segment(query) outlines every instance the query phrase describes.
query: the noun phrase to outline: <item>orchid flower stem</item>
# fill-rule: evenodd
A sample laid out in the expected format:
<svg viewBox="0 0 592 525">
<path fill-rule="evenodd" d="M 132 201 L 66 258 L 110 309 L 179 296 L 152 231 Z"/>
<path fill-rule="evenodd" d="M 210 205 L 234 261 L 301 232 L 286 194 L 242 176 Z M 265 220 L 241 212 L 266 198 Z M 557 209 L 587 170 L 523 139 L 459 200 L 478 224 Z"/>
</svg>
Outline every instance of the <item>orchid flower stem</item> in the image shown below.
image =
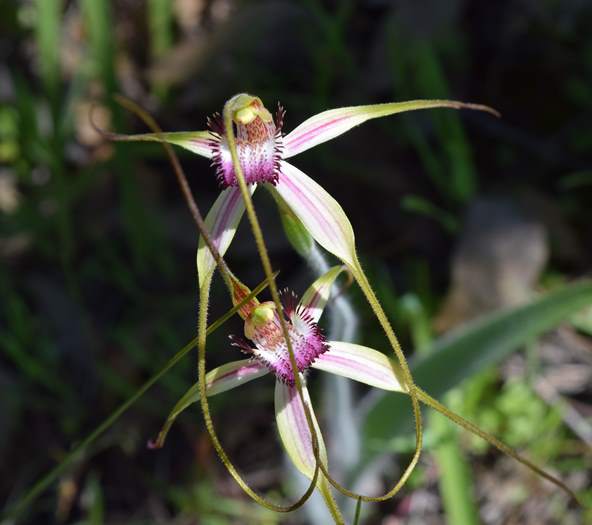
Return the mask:
<svg viewBox="0 0 592 525">
<path fill-rule="evenodd" d="M 275 306 L 280 315 L 278 316 L 282 333 L 286 343 L 295 384 L 300 399 L 303 406 L 306 419 L 312 438 L 312 447 L 315 459 L 314 480 L 319 476 L 319 467 L 324 471 L 319 452 L 319 441 L 309 408 L 304 398 L 302 382 L 296 361 L 285 317 L 281 312 L 283 311 L 278 289 L 273 274 L 271 263 L 262 232 L 245 179 L 238 156 L 233 126 L 233 112 L 232 99 L 224 105 L 224 126 L 235 174 L 244 203 L 246 212 L 251 226 L 265 275 L 269 281 L 271 295 Z M 323 494 L 327 505 L 336 523 L 344 523 L 344 520 L 329 490 L 325 490 Z M 205 370 L 200 370 L 200 383 L 202 379 L 201 371 L 205 382 Z M 205 393 L 205 383 L 203 387 Z M 202 395 L 202 399 L 206 396 Z"/>
<path fill-rule="evenodd" d="M 410 462 L 397 483 L 385 496 L 391 497 L 396 494 L 408 479 L 418 462 L 421 452 L 423 435 L 422 428 L 422 419 L 420 405 L 418 399 L 417 389 L 405 357 L 401 348 L 400 344 L 384 311 L 361 266 L 357 259 L 351 270 L 354 276 L 381 325 L 390 343 L 400 365 L 405 386 L 408 390 L 412 405 L 415 422 L 416 444 L 414 454 Z"/>
<path fill-rule="evenodd" d="M 366 502 L 381 502 L 389 499 L 396 495 L 406 482 L 417 464 L 421 452 L 423 435 L 421 413 L 418 398 L 417 386 L 413 382 L 412 376 L 398 340 L 383 309 L 358 261 L 349 269 L 365 295 L 372 309 L 379 321 L 392 347 L 401 367 L 403 379 L 411 400 L 415 419 L 416 443 L 414 454 L 409 464 L 393 488 L 381 496 L 367 496 L 358 494 L 344 487 L 331 477 L 324 465 L 321 464 L 321 470 L 333 487 L 344 495 L 348 497 Z"/>
<path fill-rule="evenodd" d="M 576 501 L 580 506 L 584 506 L 576 494 L 560 480 L 556 478 L 522 456 L 510 447 L 493 436 L 485 432 L 474 424 L 451 411 L 445 406 L 432 397 L 427 393 L 416 386 L 416 392 L 419 399 L 425 404 L 445 416 L 459 426 L 478 436 L 496 448 L 503 453 L 511 457 L 524 465 L 532 471 L 560 488 Z"/>
<path fill-rule="evenodd" d="M 205 360 L 207 309 L 209 300 L 209 292 L 211 281 L 211 275 L 200 289 L 200 297 L 198 329 L 198 370 L 202 409 L 207 428 L 216 450 L 225 466 L 244 491 L 257 502 L 268 509 L 280 512 L 290 512 L 302 506 L 314 491 L 318 475 L 318 465 L 315 471 L 311 484 L 303 496 L 294 504 L 287 506 L 279 506 L 267 501 L 252 490 L 242 478 L 228 457 L 219 440 L 214 428 L 205 391 Z M 165 149 L 173 167 L 178 182 L 197 227 L 214 259 L 226 285 L 232 296 L 233 286 L 231 272 L 210 237 L 205 223 L 191 192 L 186 176 L 174 151 L 162 136 L 162 131 L 156 122 L 150 115 L 134 102 L 124 97 L 116 95 L 115 100 L 125 108 L 134 113 L 156 134 Z M 272 295 L 275 289 L 275 294 L 279 300 L 274 272 L 266 272 L 267 284 L 273 286 Z M 318 442 L 312 426 L 316 448 L 315 457 L 318 457 Z M 305 408 L 309 424 L 312 425 L 308 408 Z M 338 516 L 340 511 L 330 509 L 333 516 Z M 292 366 L 296 366 L 293 353 L 291 352 Z M 302 400 L 301 385 L 299 392 Z"/>
<path fill-rule="evenodd" d="M 272 299 L 278 312 L 283 311 L 276 282 L 272 277 L 273 272 L 270 259 L 266 247 L 262 232 L 243 173 L 238 156 L 233 127 L 231 100 L 224 106 L 224 119 L 225 131 L 236 177 L 255 240 L 265 274 L 269 280 Z M 279 315 L 280 324 L 288 351 L 296 388 L 304 406 L 306 406 L 302 393 L 302 384 L 286 322 L 283 315 Z M 318 445 L 312 419 L 309 420 L 308 410 L 306 410 L 308 423 L 311 433 L 315 437 L 314 442 L 315 455 L 318 463 Z"/>
<path fill-rule="evenodd" d="M 5 519 L 14 518 L 21 513 L 55 481 L 70 464 L 81 457 L 85 450 L 110 428 L 114 425 L 117 420 L 175 365 L 197 345 L 198 339 L 194 338 L 179 351 L 154 375 L 148 380 L 129 398 L 124 402 L 83 440 L 67 454 L 64 459 L 44 476 L 36 482 L 30 490 L 4 513 L 0 514 L 0 522 Z M 268 286 L 269 281 L 265 280 L 261 283 L 249 294 L 226 313 L 209 325 L 206 331 L 207 335 L 211 334 Z"/>
<path fill-rule="evenodd" d="M 307 422 L 312 438 L 312 446 L 316 464 L 315 471 L 320 468 L 328 481 L 341 493 L 351 498 L 377 502 L 389 499 L 397 493 L 407 480 L 418 462 L 421 451 L 422 439 L 421 413 L 419 403 L 410 371 L 399 343 L 390 324 L 359 263 L 356 261 L 350 268 L 384 330 L 401 365 L 404 380 L 409 391 L 414 413 L 416 428 L 416 446 L 414 456 L 396 485 L 387 494 L 377 497 L 365 496 L 357 494 L 344 487 L 331 477 L 326 466 L 320 461 L 318 439 L 309 408 L 305 402 L 302 391 L 302 383 L 299 375 L 287 325 L 283 315 L 278 316 L 287 348 L 298 394 L 303 405 Z M 225 132 L 236 178 L 245 206 L 265 274 L 270 280 L 270 292 L 278 313 L 282 311 L 278 290 L 274 280 L 270 277 L 272 273 L 272 267 L 258 220 L 239 160 L 237 151 L 233 125 L 233 98 L 225 104 L 223 115 Z"/>
<path fill-rule="evenodd" d="M 160 128 L 154 118 L 150 115 L 136 103 L 129 99 L 120 95 L 114 95 L 116 102 L 129 111 L 137 115 L 157 136 L 168 156 L 179 185 L 198 230 L 215 261 L 223 279 L 231 295 L 233 289 L 231 275 L 229 268 L 211 239 L 206 225 L 191 191 L 187 178 L 175 152 L 169 143 L 165 141 Z M 96 130 L 109 138 L 111 135 L 100 130 L 95 127 Z"/>
<path fill-rule="evenodd" d="M 256 502 L 267 509 L 277 512 L 290 512 L 302 506 L 314 492 L 319 474 L 319 469 L 316 470 L 309 486 L 301 498 L 291 505 L 283 506 L 272 503 L 253 491 L 234 466 L 222 446 L 215 430 L 210 411 L 206 388 L 206 344 L 207 332 L 206 328 L 207 318 L 207 309 L 212 275 L 210 274 L 200 289 L 199 294 L 198 335 L 198 381 L 201 407 L 206 427 L 213 445 L 217 453 L 225 467 L 235 480 L 242 490 Z M 266 279 L 267 284 L 271 284 L 272 280 Z"/>
</svg>

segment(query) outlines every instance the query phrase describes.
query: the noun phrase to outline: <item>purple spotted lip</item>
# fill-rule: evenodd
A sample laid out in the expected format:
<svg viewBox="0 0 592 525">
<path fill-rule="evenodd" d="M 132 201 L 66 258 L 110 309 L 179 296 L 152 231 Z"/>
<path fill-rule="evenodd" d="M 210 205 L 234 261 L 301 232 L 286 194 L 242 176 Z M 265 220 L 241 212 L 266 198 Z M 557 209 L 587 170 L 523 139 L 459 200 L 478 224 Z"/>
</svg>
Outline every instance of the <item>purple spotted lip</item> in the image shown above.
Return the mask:
<svg viewBox="0 0 592 525">
<path fill-rule="evenodd" d="M 281 381 L 290 386 L 294 385 L 294 377 L 287 346 L 281 328 L 279 314 L 274 311 L 273 317 L 268 321 L 252 330 L 252 336 L 250 340 L 236 336 L 231 336 L 232 344 L 264 365 Z M 282 293 L 284 312 L 287 323 L 290 340 L 299 372 L 305 372 L 319 356 L 328 350 L 328 345 L 322 332 L 307 309 L 297 303 L 297 298 L 294 293 L 286 290 Z M 249 323 L 248 317 L 245 323 Z"/>
</svg>

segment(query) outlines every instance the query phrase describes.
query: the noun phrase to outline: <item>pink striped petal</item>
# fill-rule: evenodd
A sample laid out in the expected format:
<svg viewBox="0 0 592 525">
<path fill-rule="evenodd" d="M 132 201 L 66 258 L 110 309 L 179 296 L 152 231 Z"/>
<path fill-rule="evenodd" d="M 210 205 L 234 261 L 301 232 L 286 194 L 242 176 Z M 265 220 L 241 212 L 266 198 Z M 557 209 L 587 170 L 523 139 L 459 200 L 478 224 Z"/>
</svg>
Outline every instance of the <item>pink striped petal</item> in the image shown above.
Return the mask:
<svg viewBox="0 0 592 525">
<path fill-rule="evenodd" d="M 457 109 L 465 108 L 486 111 L 499 116 L 496 111 L 486 106 L 447 100 L 414 100 L 414 101 L 347 107 L 330 110 L 320 113 L 306 120 L 284 138 L 284 151 L 283 158 L 287 159 L 317 145 L 330 140 L 371 119 L 387 116 L 398 113 L 416 110 L 443 107 Z"/>
<path fill-rule="evenodd" d="M 315 459 L 312 446 L 311 434 L 306 419 L 304 409 L 297 391 L 296 387 L 287 385 L 276 380 L 275 395 L 275 404 L 276 420 L 281 440 L 285 449 L 294 465 L 299 471 L 310 479 L 314 477 Z M 327 458 L 326 449 L 312 407 L 307 389 L 303 387 L 304 400 L 310 409 L 319 442 L 319 455 L 324 464 L 327 465 Z M 319 484 L 324 481 L 323 475 L 319 475 Z"/>
<path fill-rule="evenodd" d="M 244 204 L 239 187 L 229 187 L 221 192 L 219 196 L 208 213 L 205 222 L 214 244 L 223 257 L 229 247 L 236 232 L 236 230 L 245 210 Z M 197 260 L 199 287 L 201 288 L 208 276 L 214 271 L 216 264 L 214 259 L 201 237 L 197 254 Z M 256 185 L 250 185 L 249 187 L 251 194 L 256 190 Z"/>
<path fill-rule="evenodd" d="M 208 397 L 227 391 L 264 375 L 269 372 L 266 367 L 252 360 L 247 359 L 229 363 L 210 371 L 206 376 L 206 391 Z M 152 440 L 148 443 L 148 448 L 162 448 L 164 444 L 169 431 L 178 416 L 187 408 L 192 404 L 198 401 L 200 397 L 198 383 L 194 383 L 180 399 L 173 408 L 169 414 L 156 439 Z"/>
<path fill-rule="evenodd" d="M 269 371 L 264 365 L 256 361 L 250 359 L 246 359 L 228 363 L 212 370 L 206 376 L 206 389 L 208 397 L 227 391 L 248 382 L 267 374 Z"/>
<path fill-rule="evenodd" d="M 118 141 L 146 141 L 161 142 L 161 139 L 171 144 L 179 146 L 203 157 L 211 158 L 213 154 L 212 147 L 212 136 L 210 132 L 206 131 L 198 131 L 194 132 L 168 132 L 160 134 L 151 133 L 131 135 L 118 135 L 113 138 Z"/>
<path fill-rule="evenodd" d="M 399 374 L 398 367 L 382 353 L 367 347 L 351 343 L 328 341 L 329 350 L 319 356 L 312 365 L 313 368 L 349 378 L 381 389 L 399 392 L 406 392 L 398 378 Z"/>
<path fill-rule="evenodd" d="M 331 290 L 335 280 L 346 268 L 342 266 L 335 266 L 331 268 L 311 285 L 304 294 L 299 304 L 302 312 L 309 315 L 315 323 L 318 323 L 327 302 L 330 296 Z"/>
<path fill-rule="evenodd" d="M 280 165 L 280 174 L 276 189 L 278 193 L 303 224 L 312 237 L 324 248 L 350 266 L 354 266 L 357 261 L 353 229 L 345 213 L 337 201 L 318 184 L 297 168 L 286 162 L 282 161 Z"/>
</svg>

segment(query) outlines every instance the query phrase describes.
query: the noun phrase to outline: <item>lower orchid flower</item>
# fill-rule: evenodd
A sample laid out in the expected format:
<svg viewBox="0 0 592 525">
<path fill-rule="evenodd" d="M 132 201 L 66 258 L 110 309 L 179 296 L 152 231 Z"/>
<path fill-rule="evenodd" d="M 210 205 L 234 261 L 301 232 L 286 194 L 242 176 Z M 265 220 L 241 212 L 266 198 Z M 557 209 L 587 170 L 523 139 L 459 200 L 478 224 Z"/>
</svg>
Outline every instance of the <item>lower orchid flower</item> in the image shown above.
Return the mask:
<svg viewBox="0 0 592 525">
<path fill-rule="evenodd" d="M 209 397 L 231 390 L 251 381 L 270 374 L 275 376 L 275 416 L 280 439 L 286 452 L 297 469 L 311 480 L 315 477 L 316 463 L 313 441 L 317 439 L 319 459 L 323 467 L 317 478 L 316 485 L 329 505 L 333 502 L 329 486 L 336 483 L 323 474 L 328 471 L 327 453 L 306 385 L 306 378 L 311 369 L 323 371 L 357 381 L 376 388 L 411 395 L 400 366 L 381 352 L 362 345 L 339 341 L 327 341 L 318 324 L 336 279 L 346 269 L 337 265 L 313 282 L 299 301 L 294 293 L 283 290 L 282 310 L 278 311 L 273 302 L 260 302 L 254 297 L 237 311 L 244 321 L 244 335 L 230 337 L 231 345 L 241 350 L 248 358 L 230 362 L 205 373 L 205 394 Z M 417 396 L 421 402 L 444 415 L 463 428 L 482 438 L 502 452 L 518 461 L 540 476 L 555 484 L 578 501 L 577 496 L 562 482 L 525 458 L 499 440 L 485 432 L 471 422 L 452 412 L 417 386 Z M 148 444 L 152 448 L 161 448 L 176 417 L 190 405 L 199 400 L 199 384 L 194 384 L 172 410 L 156 440 Z M 288 349 L 280 325 L 280 315 L 286 322 L 302 390 L 302 398 L 298 393 Z M 247 286 L 234 280 L 233 301 L 236 306 L 251 293 Z M 358 496 L 365 501 L 383 501 L 383 497 Z M 307 412 L 315 429 L 315 437 L 311 432 Z"/>
<path fill-rule="evenodd" d="M 312 443 L 313 439 L 302 402 L 307 403 L 319 444 L 319 458 L 327 469 L 327 454 L 304 380 L 302 384 L 302 399 L 298 394 L 286 343 L 280 327 L 279 316 L 283 315 L 287 323 L 299 375 L 303 381 L 310 369 L 320 370 L 353 379 L 374 387 L 397 392 L 406 392 L 398 378 L 398 370 L 394 363 L 381 352 L 355 344 L 337 341 L 327 341 L 318 325 L 335 280 L 344 268 L 337 265 L 317 279 L 306 291 L 299 302 L 294 294 L 285 290 L 282 295 L 284 312 L 278 312 L 273 303 L 253 301 L 239 312 L 244 321 L 244 337 L 231 336 L 232 344 L 250 357 L 222 365 L 206 374 L 206 392 L 208 396 L 216 395 L 268 374 L 275 375 L 275 416 L 281 441 L 294 466 L 309 479 L 313 478 L 316 462 Z M 330 498 L 328 482 L 324 476 L 319 476 L 317 486 L 325 498 Z M 249 293 L 244 288 L 241 293 Z"/>
<path fill-rule="evenodd" d="M 407 392 L 398 378 L 399 372 L 395 364 L 382 353 L 360 345 L 336 341 L 327 341 L 318 325 L 319 321 L 329 297 L 332 285 L 344 268 L 337 265 L 315 281 L 306 291 L 299 302 L 292 292 L 283 291 L 283 312 L 278 312 L 272 302 L 260 302 L 254 299 L 238 312 L 244 320 L 244 336 L 231 336 L 231 344 L 246 354 L 248 358 L 231 362 L 207 372 L 205 384 L 208 397 L 225 392 L 268 374 L 275 376 L 275 415 L 280 438 L 287 453 L 296 468 L 311 480 L 315 470 L 315 460 L 310 429 L 305 416 L 305 409 L 297 391 L 286 344 L 280 328 L 279 316 L 284 315 L 288 325 L 290 337 L 299 375 L 303 381 L 311 368 L 343 376 L 381 389 L 398 392 Z M 161 447 L 174 420 L 181 411 L 198 399 L 197 387 L 193 386 L 173 410 L 156 441 L 152 443 L 152 447 Z M 304 381 L 303 396 L 316 429 L 320 459 L 327 469 L 327 454 Z M 319 476 L 317 485 L 324 497 L 328 497 L 329 485 L 324 476 Z M 243 286 L 234 298 L 236 304 L 249 290 Z"/>
</svg>

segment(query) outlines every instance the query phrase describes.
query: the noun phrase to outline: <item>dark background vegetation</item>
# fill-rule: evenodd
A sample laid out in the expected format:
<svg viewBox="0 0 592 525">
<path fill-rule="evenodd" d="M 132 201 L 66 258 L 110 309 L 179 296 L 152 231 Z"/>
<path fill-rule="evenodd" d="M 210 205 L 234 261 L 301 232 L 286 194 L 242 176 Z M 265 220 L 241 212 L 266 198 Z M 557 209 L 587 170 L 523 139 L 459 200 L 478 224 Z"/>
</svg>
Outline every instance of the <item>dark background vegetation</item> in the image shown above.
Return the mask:
<svg viewBox="0 0 592 525">
<path fill-rule="evenodd" d="M 286 131 L 318 111 L 334 107 L 418 98 L 449 98 L 487 104 L 502 112 L 501 120 L 480 113 L 434 110 L 374 121 L 297 158 L 295 163 L 337 197 L 354 225 L 361 255 L 410 355 L 415 342 L 401 311 L 400 297 L 418 297 L 434 331 L 442 333 L 481 313 L 522 301 L 533 292 L 560 286 L 589 272 L 592 255 L 592 128 L 592 5 L 584 0 L 326 1 L 153 0 L 3 1 L 0 5 L 0 489 L 2 504 L 14 501 L 194 335 L 196 320 L 195 230 L 164 155 L 157 145 L 108 144 L 88 124 L 92 103 L 98 125 L 121 132 L 142 132 L 146 129 L 111 100 L 114 93 L 123 93 L 151 111 L 165 130 L 196 130 L 236 92 L 256 93 L 272 109 L 279 100 L 287 108 Z M 181 417 L 163 451 L 145 449 L 172 405 L 195 379 L 195 358 L 185 358 L 28 509 L 25 523 L 225 523 L 296 522 L 301 518 L 261 514 L 241 493 L 212 452 L 196 407 Z M 519 379 L 528 376 L 519 357 L 516 372 L 511 363 L 489 372 L 465 414 L 485 425 L 518 446 L 582 489 L 590 482 L 590 448 L 565 425 L 562 411 Z M 273 426 L 272 381 L 260 381 L 240 394 L 212 400 L 217 424 L 226 445 L 255 488 L 277 499 L 282 495 L 282 457 Z M 551 491 L 512 463 L 469 440 L 462 445 L 473 466 L 478 500 L 486 523 L 583 523 L 585 512 L 562 500 L 552 508 L 546 504 Z M 575 351 L 581 358 L 558 358 L 551 367 L 565 372 L 554 388 L 584 420 L 591 417 L 590 340 L 568 323 L 547 342 L 560 357 Z M 375 507 L 367 523 L 444 523 L 438 500 L 437 469 L 427 453 L 413 482 L 392 502 Z M 311 275 L 283 236 L 272 201 L 262 193 L 256 200 L 276 268 L 281 269 L 281 283 L 301 290 Z M 202 211 L 206 211 L 219 191 L 208 162 L 187 153 L 180 156 Z M 244 280 L 253 286 L 263 277 L 248 229 L 243 223 L 228 258 Z M 242 327 L 235 321 L 211 337 L 209 359 L 212 367 L 237 357 L 225 335 Z M 362 320 L 361 341 L 380 346 L 380 332 L 354 291 Z M 221 288 L 214 296 L 213 316 L 229 308 Z"/>
</svg>

